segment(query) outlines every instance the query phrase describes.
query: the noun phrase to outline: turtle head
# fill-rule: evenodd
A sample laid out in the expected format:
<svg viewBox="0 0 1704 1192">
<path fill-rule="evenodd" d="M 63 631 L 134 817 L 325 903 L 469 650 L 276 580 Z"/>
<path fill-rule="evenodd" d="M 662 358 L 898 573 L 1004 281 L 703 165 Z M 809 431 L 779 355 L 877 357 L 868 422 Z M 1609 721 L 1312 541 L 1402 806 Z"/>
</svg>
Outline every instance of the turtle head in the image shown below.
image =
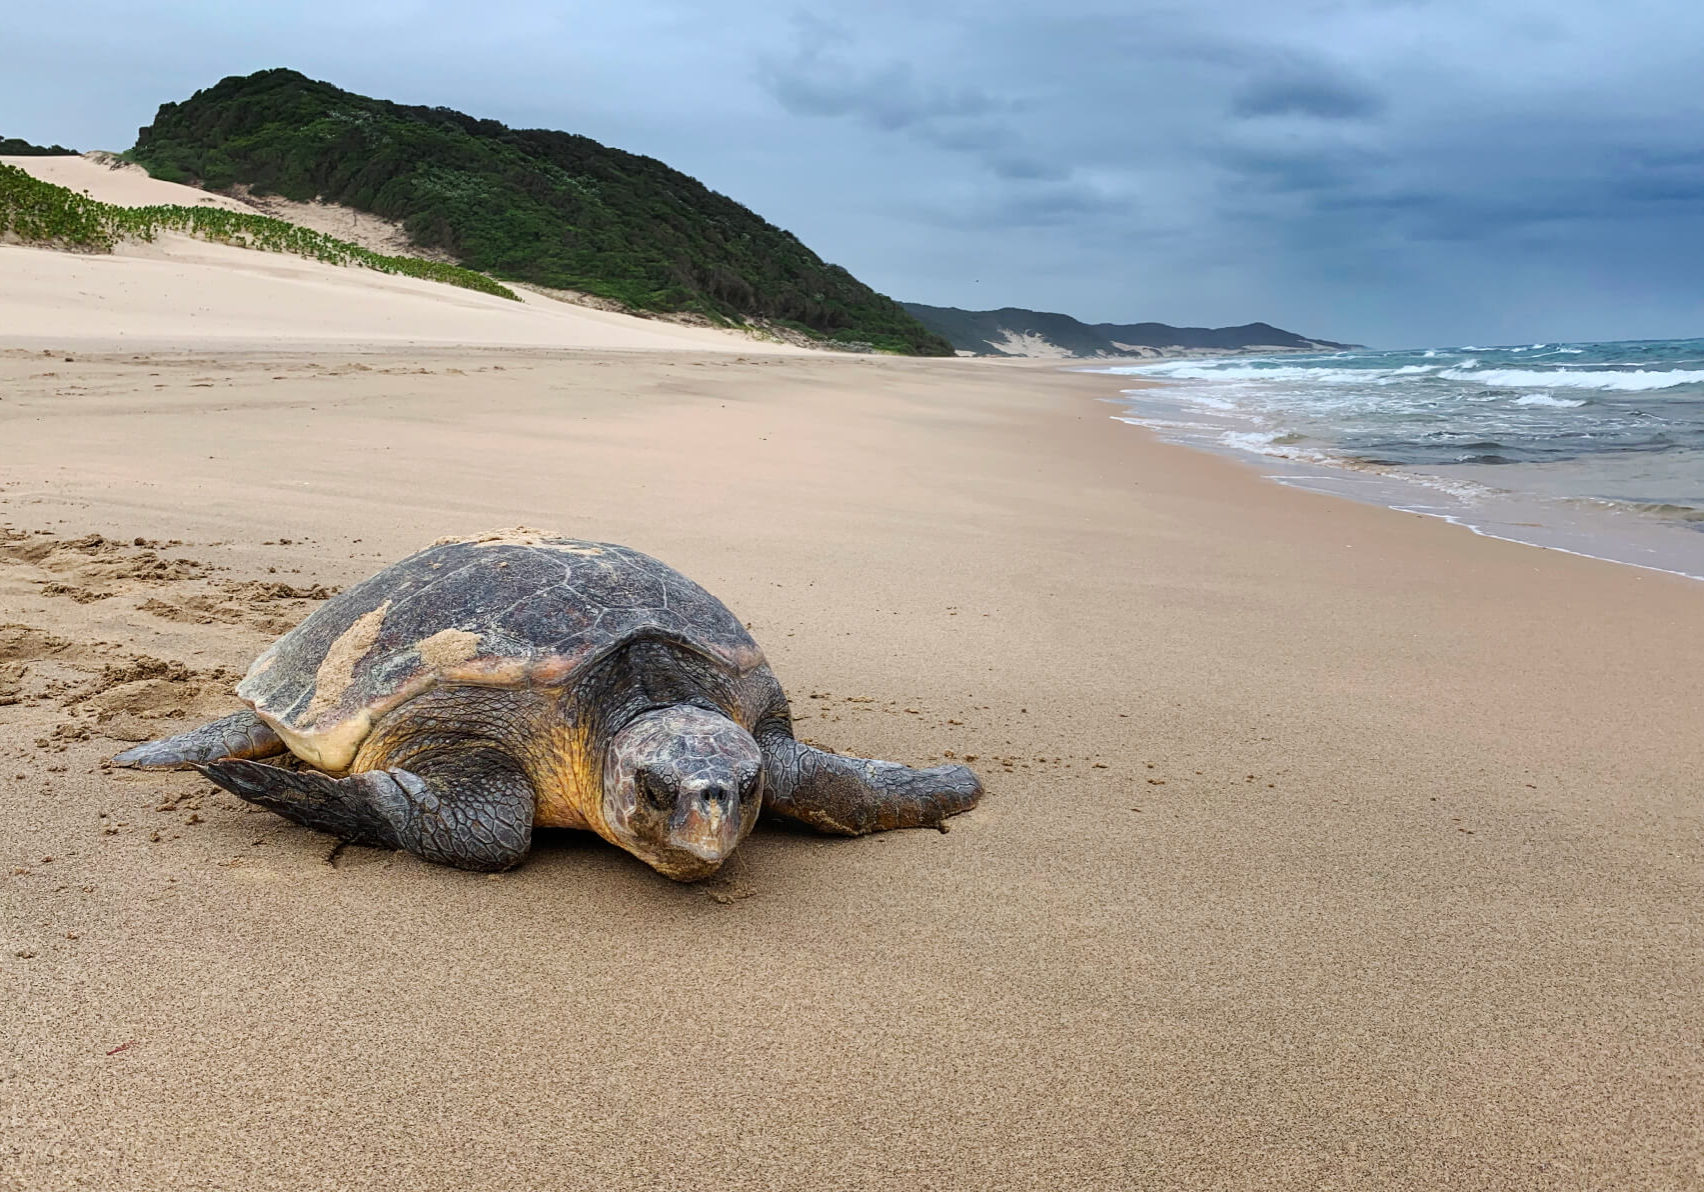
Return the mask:
<svg viewBox="0 0 1704 1192">
<path fill-rule="evenodd" d="M 665 875 L 684 882 L 709 877 L 753 828 L 761 809 L 762 756 L 753 736 L 724 714 L 696 706 L 680 704 L 650 711 L 636 718 L 614 736 L 605 759 L 603 817 L 613 841 Z"/>
</svg>

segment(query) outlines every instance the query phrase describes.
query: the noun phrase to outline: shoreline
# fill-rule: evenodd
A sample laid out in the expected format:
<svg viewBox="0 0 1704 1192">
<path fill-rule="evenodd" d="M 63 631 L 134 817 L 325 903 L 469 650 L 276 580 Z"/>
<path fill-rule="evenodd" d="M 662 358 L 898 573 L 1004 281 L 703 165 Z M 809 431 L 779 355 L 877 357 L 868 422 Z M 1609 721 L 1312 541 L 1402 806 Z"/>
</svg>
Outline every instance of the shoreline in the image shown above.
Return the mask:
<svg viewBox="0 0 1704 1192">
<path fill-rule="evenodd" d="M 12 1041 L 0 1072 L 0 1188 L 625 1187 L 633 1186 L 975 1188 L 1659 1187 L 1685 1184 L 1703 1151 L 1704 1045 L 1691 1025 L 1704 1016 L 1704 813 L 1696 796 L 1696 709 L 1704 703 L 1704 605 L 1692 583 L 1468 535 L 1435 520 L 1275 485 L 1238 463 L 1107 425 L 1103 379 L 1036 364 L 746 353 L 341 349 L 292 344 L 257 354 L 0 356 L 0 808 L 0 1036 Z M 762 825 L 712 884 L 679 887 L 581 832 L 541 832 L 525 866 L 493 879 L 334 842 L 212 792 L 197 775 L 103 771 L 124 741 L 230 711 L 233 676 L 316 600 L 439 536 L 519 523 L 635 545 L 702 583 L 748 623 L 790 696 L 801 737 L 860 756 L 971 763 L 989 794 L 951 829 L 836 840 Z"/>
<path fill-rule="evenodd" d="M 1164 378 L 1142 378 L 1141 386 L 1122 385 L 1119 393 L 1104 400 L 1124 411 L 1108 417 L 1143 429 L 1160 440 L 1252 468 L 1277 485 L 1437 519 L 1486 538 L 1704 582 L 1704 534 L 1594 498 L 1547 496 L 1493 487 L 1486 481 L 1453 479 L 1416 467 L 1372 464 L 1326 453 L 1310 459 L 1223 442 L 1240 424 L 1225 419 L 1224 427 L 1212 425 L 1214 415 L 1188 408 L 1188 425 L 1176 421 L 1184 411 L 1142 394 L 1171 387 Z M 1127 383 L 1132 378 L 1119 374 L 1099 373 Z"/>
</svg>

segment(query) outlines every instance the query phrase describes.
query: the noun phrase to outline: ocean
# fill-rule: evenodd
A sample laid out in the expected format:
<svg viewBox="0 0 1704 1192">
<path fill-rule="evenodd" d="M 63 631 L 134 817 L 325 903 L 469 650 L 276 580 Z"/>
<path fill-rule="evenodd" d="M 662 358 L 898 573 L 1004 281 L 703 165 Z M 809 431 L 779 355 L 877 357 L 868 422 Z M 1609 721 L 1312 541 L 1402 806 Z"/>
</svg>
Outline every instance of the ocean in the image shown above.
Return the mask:
<svg viewBox="0 0 1704 1192">
<path fill-rule="evenodd" d="M 1121 420 L 1148 426 L 1173 441 L 1254 457 L 1282 483 L 1444 518 L 1483 534 L 1704 579 L 1704 339 L 1604 342 L 1175 359 L 1092 370 L 1165 381 L 1165 386 L 1129 390 L 1119 399 Z"/>
</svg>

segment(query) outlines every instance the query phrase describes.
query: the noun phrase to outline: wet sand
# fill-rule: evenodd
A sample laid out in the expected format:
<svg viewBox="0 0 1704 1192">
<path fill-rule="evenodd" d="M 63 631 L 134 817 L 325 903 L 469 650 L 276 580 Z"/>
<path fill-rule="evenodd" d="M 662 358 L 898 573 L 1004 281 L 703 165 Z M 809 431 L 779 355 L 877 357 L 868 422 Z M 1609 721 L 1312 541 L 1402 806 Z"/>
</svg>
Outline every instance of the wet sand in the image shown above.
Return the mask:
<svg viewBox="0 0 1704 1192">
<path fill-rule="evenodd" d="M 1704 911 L 1699 771 L 1704 586 L 1471 535 L 1436 521 L 1291 490 L 1109 420 L 1109 379 L 1001 363 L 732 354 L 278 347 L 256 352 L 0 354 L 0 1188 L 1322 1188 L 1685 1188 L 1704 1179 Z M 439 536 L 520 522 L 635 545 L 681 568 L 746 618 L 792 696 L 802 736 L 845 751 L 918 763 L 972 757 L 990 793 L 951 828 L 839 841 L 763 826 L 716 881 L 681 887 L 581 833 L 545 833 L 524 868 L 493 879 L 334 842 L 213 792 L 198 776 L 103 770 L 115 749 L 233 708 L 229 687 L 263 645 L 326 594 Z"/>
</svg>

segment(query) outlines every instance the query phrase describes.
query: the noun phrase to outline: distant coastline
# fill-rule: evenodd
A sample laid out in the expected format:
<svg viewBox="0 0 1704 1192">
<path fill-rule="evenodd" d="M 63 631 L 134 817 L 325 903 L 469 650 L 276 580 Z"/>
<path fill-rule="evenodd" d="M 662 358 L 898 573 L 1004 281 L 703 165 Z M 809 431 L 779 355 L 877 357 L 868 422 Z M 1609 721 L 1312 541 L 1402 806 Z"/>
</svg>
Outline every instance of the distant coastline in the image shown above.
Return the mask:
<svg viewBox="0 0 1704 1192">
<path fill-rule="evenodd" d="M 1011 307 L 980 311 L 905 302 L 902 307 L 928 329 L 951 343 L 956 354 L 1048 359 L 1138 360 L 1163 358 L 1347 350 L 1361 346 L 1300 335 L 1263 322 L 1221 328 L 1181 327 L 1155 322 L 1127 324 L 1086 324 L 1069 315 Z"/>
</svg>

